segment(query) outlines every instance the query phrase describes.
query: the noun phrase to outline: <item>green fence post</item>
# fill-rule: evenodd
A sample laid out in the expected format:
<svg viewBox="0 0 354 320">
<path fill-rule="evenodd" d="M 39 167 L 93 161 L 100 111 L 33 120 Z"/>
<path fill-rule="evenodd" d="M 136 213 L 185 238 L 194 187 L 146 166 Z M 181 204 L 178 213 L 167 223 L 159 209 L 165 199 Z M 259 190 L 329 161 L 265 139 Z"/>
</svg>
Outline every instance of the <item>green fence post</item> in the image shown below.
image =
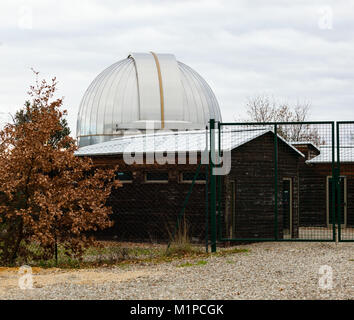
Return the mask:
<svg viewBox="0 0 354 320">
<path fill-rule="evenodd" d="M 340 125 L 337 121 L 336 125 L 337 135 L 337 170 L 336 174 L 337 178 L 335 182 L 336 186 L 337 200 L 337 205 L 336 216 L 337 220 L 338 232 L 338 241 L 341 241 L 341 205 L 342 207 L 341 198 L 341 192 L 340 163 Z M 334 220 L 333 219 L 333 223 L 337 222 Z"/>
<path fill-rule="evenodd" d="M 222 182 L 221 175 L 217 175 L 217 210 L 218 214 L 217 219 L 217 238 L 218 240 L 222 238 L 222 218 L 221 214 L 222 210 L 222 203 L 221 199 L 222 195 Z M 218 153 L 217 151 L 218 158 L 218 162 L 217 160 L 218 165 L 220 165 L 221 153 L 222 146 L 221 139 L 221 129 L 220 120 L 218 123 Z"/>
<path fill-rule="evenodd" d="M 332 223 L 333 241 L 336 241 L 336 215 L 335 211 L 336 211 L 335 195 L 337 188 L 336 189 L 337 182 L 337 172 L 335 156 L 336 147 L 335 146 L 335 127 L 333 122 L 332 124 L 332 207 L 331 205 L 332 213 Z"/>
<path fill-rule="evenodd" d="M 209 226 L 208 228 L 209 222 L 209 196 L 208 192 L 209 176 L 209 164 L 206 164 L 205 179 L 206 179 L 205 184 L 206 182 L 205 189 L 205 235 L 205 239 L 206 253 L 208 253 L 209 239 Z M 206 149 L 208 153 L 208 157 L 209 155 L 208 142 L 208 127 L 206 127 Z"/>
<path fill-rule="evenodd" d="M 274 224 L 275 230 L 274 229 L 275 235 L 275 240 L 278 240 L 278 141 L 277 130 L 278 132 L 277 124 L 275 124 L 274 127 L 274 162 L 275 160 L 274 167 L 275 179 L 274 183 L 275 183 L 274 187 L 275 191 L 275 197 L 274 206 L 275 204 L 274 212 L 275 226 Z"/>
<path fill-rule="evenodd" d="M 210 178 L 211 182 L 210 189 L 211 187 L 211 200 L 210 204 L 211 216 L 211 250 L 212 252 L 216 252 L 216 199 L 216 178 L 214 174 L 214 167 L 215 165 L 213 161 L 213 158 L 215 158 L 215 121 L 214 119 L 210 119 L 210 166 L 211 174 Z"/>
</svg>

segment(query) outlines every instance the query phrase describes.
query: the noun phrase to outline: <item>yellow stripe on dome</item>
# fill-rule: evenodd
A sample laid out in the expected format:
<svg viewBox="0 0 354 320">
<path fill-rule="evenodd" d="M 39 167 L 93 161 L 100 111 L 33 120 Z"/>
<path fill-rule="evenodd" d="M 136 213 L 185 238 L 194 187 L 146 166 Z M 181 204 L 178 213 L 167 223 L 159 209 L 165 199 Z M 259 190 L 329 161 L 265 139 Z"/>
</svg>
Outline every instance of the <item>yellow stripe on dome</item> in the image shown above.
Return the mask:
<svg viewBox="0 0 354 320">
<path fill-rule="evenodd" d="M 162 81 L 161 70 L 159 61 L 157 55 L 153 52 L 150 53 L 153 55 L 156 64 L 158 75 L 159 84 L 160 96 L 161 117 L 161 128 L 163 129 L 165 125 L 164 122 L 164 98 Z"/>
</svg>

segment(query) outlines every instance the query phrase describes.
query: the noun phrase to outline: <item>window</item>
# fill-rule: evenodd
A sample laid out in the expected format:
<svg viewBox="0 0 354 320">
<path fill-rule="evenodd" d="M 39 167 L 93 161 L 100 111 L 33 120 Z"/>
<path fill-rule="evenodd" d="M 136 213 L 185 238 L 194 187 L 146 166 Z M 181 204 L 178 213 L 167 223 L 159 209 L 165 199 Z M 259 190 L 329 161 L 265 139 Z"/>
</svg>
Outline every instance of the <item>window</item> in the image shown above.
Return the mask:
<svg viewBox="0 0 354 320">
<path fill-rule="evenodd" d="M 181 182 L 188 183 L 192 183 L 195 175 L 197 173 L 193 172 L 185 172 L 181 173 Z M 206 177 L 205 172 L 199 172 L 196 178 L 195 183 L 205 183 L 206 179 Z"/>
<path fill-rule="evenodd" d="M 132 182 L 133 178 L 132 172 L 117 172 L 116 174 L 116 178 L 120 180 L 120 181 L 124 183 L 128 182 Z"/>
<path fill-rule="evenodd" d="M 168 183 L 168 172 L 162 172 L 157 171 L 153 172 L 146 172 L 145 175 L 145 182 L 150 183 Z"/>
</svg>

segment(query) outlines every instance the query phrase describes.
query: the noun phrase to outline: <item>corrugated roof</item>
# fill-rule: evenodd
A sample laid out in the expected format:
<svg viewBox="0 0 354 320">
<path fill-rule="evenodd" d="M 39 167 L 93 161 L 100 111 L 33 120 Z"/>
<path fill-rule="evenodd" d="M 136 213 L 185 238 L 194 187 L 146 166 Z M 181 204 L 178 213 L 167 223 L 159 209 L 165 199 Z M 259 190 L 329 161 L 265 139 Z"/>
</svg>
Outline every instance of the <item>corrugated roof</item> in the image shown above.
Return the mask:
<svg viewBox="0 0 354 320">
<path fill-rule="evenodd" d="M 326 145 L 320 147 L 320 154 L 316 157 L 312 159 L 307 161 L 307 163 L 331 163 L 332 161 L 332 146 Z M 345 145 L 340 147 L 340 161 L 343 162 L 354 162 L 354 146 L 349 145 Z M 335 161 L 337 161 L 337 149 L 335 149 Z"/>
<path fill-rule="evenodd" d="M 108 155 L 121 154 L 125 152 L 130 153 L 176 152 L 196 152 L 204 151 L 208 142 L 209 149 L 209 134 L 204 130 L 193 130 L 195 131 L 160 132 L 153 134 L 143 134 L 131 136 L 127 136 L 113 139 L 109 141 L 88 146 L 82 147 L 75 153 L 78 156 Z M 225 151 L 234 149 L 254 139 L 272 131 L 264 128 L 259 128 L 255 129 L 247 130 L 222 131 L 223 136 L 221 149 Z M 300 155 L 304 157 L 302 153 L 287 142 L 282 137 L 277 136 L 291 148 Z M 218 149 L 218 134 L 215 134 L 215 140 L 216 149 Z"/>
</svg>

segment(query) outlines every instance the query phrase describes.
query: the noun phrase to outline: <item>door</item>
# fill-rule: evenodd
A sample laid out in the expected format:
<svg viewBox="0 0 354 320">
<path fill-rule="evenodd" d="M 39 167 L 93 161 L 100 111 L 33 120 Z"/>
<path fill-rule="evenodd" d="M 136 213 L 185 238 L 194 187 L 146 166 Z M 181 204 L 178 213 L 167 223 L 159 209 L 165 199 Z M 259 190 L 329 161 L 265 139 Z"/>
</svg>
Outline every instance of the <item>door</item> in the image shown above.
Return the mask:
<svg viewBox="0 0 354 320">
<path fill-rule="evenodd" d="M 231 214 L 232 234 L 232 238 L 235 238 L 236 236 L 236 185 L 235 181 L 231 181 L 230 185 L 231 197 Z"/>
<path fill-rule="evenodd" d="M 338 214 L 340 217 L 340 223 L 342 227 L 345 227 L 347 219 L 347 187 L 346 189 L 347 184 L 346 177 L 341 176 L 339 179 L 338 187 L 335 191 L 334 197 L 333 198 L 332 185 L 333 181 L 332 177 L 327 177 L 327 223 L 330 228 L 333 223 L 333 218 L 335 219 L 335 223 L 339 222 L 338 221 Z M 335 202 L 335 207 L 336 209 L 333 215 L 332 204 L 333 199 Z M 339 204 L 338 199 L 341 199 Z"/>
<path fill-rule="evenodd" d="M 283 238 L 286 239 L 291 239 L 292 235 L 292 210 L 293 204 L 292 183 L 292 179 L 290 178 L 283 178 L 282 198 L 283 226 Z"/>
</svg>

